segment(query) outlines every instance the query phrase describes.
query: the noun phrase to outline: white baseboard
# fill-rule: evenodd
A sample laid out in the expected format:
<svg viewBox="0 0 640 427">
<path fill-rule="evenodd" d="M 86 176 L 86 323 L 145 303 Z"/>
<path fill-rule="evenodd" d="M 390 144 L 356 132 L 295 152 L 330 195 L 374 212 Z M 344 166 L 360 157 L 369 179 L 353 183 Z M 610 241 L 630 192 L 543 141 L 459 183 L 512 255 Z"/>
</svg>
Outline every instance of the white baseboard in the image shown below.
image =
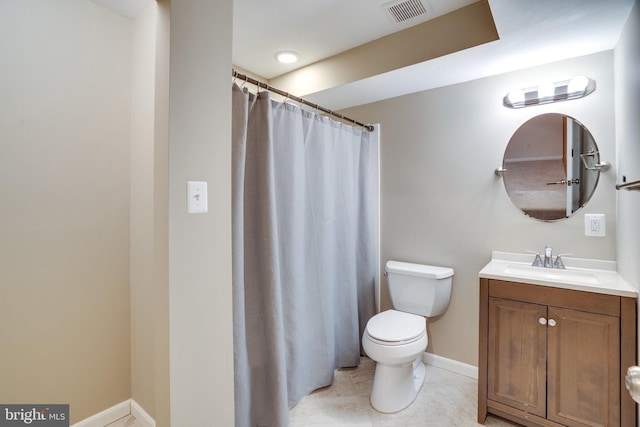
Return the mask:
<svg viewBox="0 0 640 427">
<path fill-rule="evenodd" d="M 72 427 L 103 427 L 118 420 L 119 419 L 131 414 L 130 403 L 130 399 L 119 404 L 115 405 L 79 422 L 72 425 Z"/>
<path fill-rule="evenodd" d="M 71 427 L 103 427 L 129 415 L 133 415 L 141 426 L 146 427 L 155 427 L 155 420 L 136 402 L 132 398 L 119 404 L 113 406 L 92 416 L 72 425 Z"/>
<path fill-rule="evenodd" d="M 156 424 L 154 419 L 138 404 L 135 400 L 131 399 L 131 413 L 136 419 L 139 424 L 144 427 L 155 427 Z"/>
<path fill-rule="evenodd" d="M 423 355 L 423 362 L 430 365 L 451 371 L 471 378 L 478 379 L 478 368 L 475 366 L 467 364 L 451 359 L 425 352 Z"/>
</svg>

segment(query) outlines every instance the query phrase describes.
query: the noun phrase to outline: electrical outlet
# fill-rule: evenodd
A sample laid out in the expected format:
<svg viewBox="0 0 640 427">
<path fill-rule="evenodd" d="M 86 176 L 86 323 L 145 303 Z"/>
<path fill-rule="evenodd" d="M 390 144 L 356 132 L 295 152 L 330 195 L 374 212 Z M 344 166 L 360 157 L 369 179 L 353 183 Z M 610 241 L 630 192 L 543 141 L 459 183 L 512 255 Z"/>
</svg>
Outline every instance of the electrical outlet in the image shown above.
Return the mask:
<svg viewBox="0 0 640 427">
<path fill-rule="evenodd" d="M 606 218 L 605 214 L 585 214 L 585 236 L 593 236 L 602 237 L 606 236 Z"/>
</svg>

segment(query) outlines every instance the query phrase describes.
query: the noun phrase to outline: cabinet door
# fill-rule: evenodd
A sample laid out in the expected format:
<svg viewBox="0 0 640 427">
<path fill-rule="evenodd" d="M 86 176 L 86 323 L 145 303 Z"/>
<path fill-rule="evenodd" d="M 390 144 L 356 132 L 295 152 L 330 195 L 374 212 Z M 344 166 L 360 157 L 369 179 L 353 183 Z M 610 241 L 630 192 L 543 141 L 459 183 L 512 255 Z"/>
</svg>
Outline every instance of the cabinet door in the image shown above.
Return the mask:
<svg viewBox="0 0 640 427">
<path fill-rule="evenodd" d="M 548 350 L 548 419 L 570 426 L 620 426 L 620 356 L 619 319 L 615 317 L 565 309 L 549 307 Z"/>
<path fill-rule="evenodd" d="M 546 416 L 546 375 L 547 329 L 546 324 L 547 310 L 546 306 L 496 298 L 489 298 L 488 368 L 487 389 L 488 399 L 499 402 L 514 408 L 542 417 Z"/>
</svg>

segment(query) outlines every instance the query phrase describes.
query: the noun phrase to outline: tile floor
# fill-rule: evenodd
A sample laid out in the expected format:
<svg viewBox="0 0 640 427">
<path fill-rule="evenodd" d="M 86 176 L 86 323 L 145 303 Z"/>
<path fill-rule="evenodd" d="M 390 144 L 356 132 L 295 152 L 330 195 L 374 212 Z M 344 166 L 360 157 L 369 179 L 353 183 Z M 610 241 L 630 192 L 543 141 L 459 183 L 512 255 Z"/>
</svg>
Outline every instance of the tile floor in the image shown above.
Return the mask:
<svg viewBox="0 0 640 427">
<path fill-rule="evenodd" d="M 304 398 L 289 411 L 290 427 L 418 427 L 476 427 L 481 425 L 476 422 L 477 380 L 426 364 L 426 377 L 424 385 L 413 404 L 401 412 L 393 414 L 382 414 L 372 408 L 369 401 L 369 396 L 372 386 L 375 362 L 364 356 L 359 367 L 351 369 L 341 369 L 336 371 L 333 385 L 313 392 Z M 104 427 L 141 427 L 134 417 L 130 415 Z M 489 416 L 484 425 L 488 427 L 514 427 L 511 423 Z"/>
<path fill-rule="evenodd" d="M 365 357 L 358 368 L 350 369 L 343 369 L 336 371 L 333 385 L 316 391 L 305 397 L 289 411 L 290 427 L 350 426 L 373 427 L 417 426 L 426 427 L 462 427 L 481 426 L 476 422 L 477 414 L 477 380 L 426 364 L 426 378 L 423 387 L 412 405 L 399 413 L 391 414 L 382 414 L 372 408 L 369 401 L 369 396 L 372 386 L 375 362 Z M 514 425 L 500 419 L 488 417 L 484 426 L 498 427 Z"/>
</svg>

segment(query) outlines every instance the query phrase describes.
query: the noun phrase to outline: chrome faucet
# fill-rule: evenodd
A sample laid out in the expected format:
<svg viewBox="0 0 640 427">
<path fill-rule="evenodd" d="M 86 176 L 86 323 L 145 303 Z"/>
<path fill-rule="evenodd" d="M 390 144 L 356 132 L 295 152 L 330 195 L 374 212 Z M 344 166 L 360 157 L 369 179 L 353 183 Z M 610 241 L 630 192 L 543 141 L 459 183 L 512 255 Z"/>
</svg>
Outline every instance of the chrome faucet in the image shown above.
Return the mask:
<svg viewBox="0 0 640 427">
<path fill-rule="evenodd" d="M 532 251 L 526 251 L 535 254 L 535 258 L 531 265 L 535 267 L 551 268 L 556 269 L 564 269 L 566 268 L 562 259 L 561 256 L 568 255 L 572 255 L 568 253 L 562 254 L 557 254 L 555 261 L 553 260 L 552 247 L 546 244 L 544 255 L 544 259 L 541 258 L 540 253 Z"/>
<path fill-rule="evenodd" d="M 548 245 L 546 245 L 544 258 L 543 265 L 544 268 L 553 268 L 552 255 L 552 248 Z"/>
<path fill-rule="evenodd" d="M 558 254 L 554 263 L 553 264 L 553 268 L 558 269 L 566 269 L 566 268 L 562 260 L 561 255 L 566 255 L 564 254 Z"/>
<path fill-rule="evenodd" d="M 542 267 L 543 263 L 540 257 L 540 253 L 539 253 L 535 251 L 527 250 L 527 252 L 529 252 L 535 255 L 535 257 L 533 262 L 531 265 L 535 267 Z"/>
</svg>

